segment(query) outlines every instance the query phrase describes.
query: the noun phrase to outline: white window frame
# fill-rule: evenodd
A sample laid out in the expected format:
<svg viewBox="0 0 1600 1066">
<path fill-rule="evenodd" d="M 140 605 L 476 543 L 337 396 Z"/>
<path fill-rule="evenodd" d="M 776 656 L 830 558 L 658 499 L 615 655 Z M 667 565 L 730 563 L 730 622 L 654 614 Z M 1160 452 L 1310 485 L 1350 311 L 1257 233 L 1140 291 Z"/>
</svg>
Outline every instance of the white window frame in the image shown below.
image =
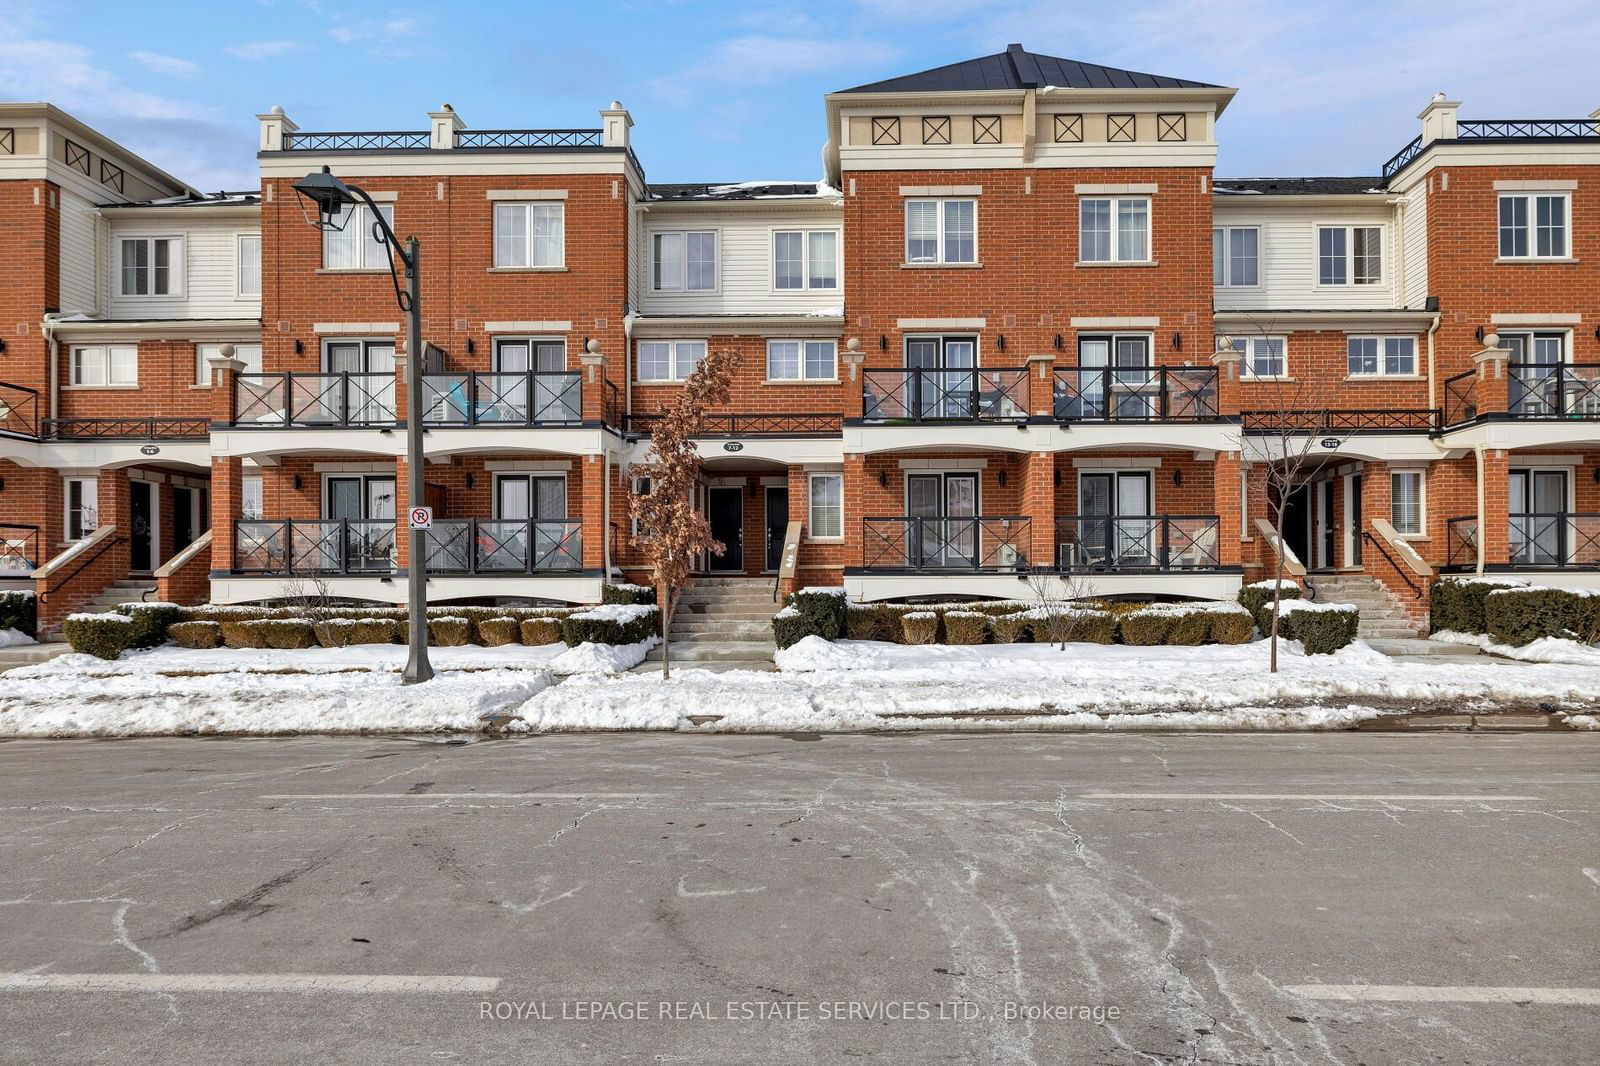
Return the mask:
<svg viewBox="0 0 1600 1066">
<path fill-rule="evenodd" d="M 201 342 L 195 344 L 196 360 L 195 387 L 209 387 L 212 383 L 212 369 L 208 360 L 213 356 L 219 356 L 224 343 L 232 343 L 235 350 L 235 357 L 246 363 L 241 373 L 262 373 L 262 344 L 253 342 Z"/>
<path fill-rule="evenodd" d="M 815 338 L 769 338 L 767 344 L 766 383 L 790 384 L 795 383 L 809 384 L 838 383 L 837 341 Z M 780 344 L 797 344 L 797 376 L 774 376 L 772 363 L 773 347 Z M 812 345 L 826 345 L 830 353 L 828 372 L 826 376 L 814 376 L 810 374 L 807 348 Z"/>
<path fill-rule="evenodd" d="M 497 270 L 560 270 L 565 268 L 565 204 L 560 201 L 531 200 L 527 201 L 497 201 L 491 205 L 491 268 Z M 535 236 L 534 215 L 540 211 L 554 211 L 557 222 L 557 255 L 553 262 L 535 262 L 535 250 L 538 246 Z M 502 252 L 511 248 L 509 237 L 503 237 L 499 225 L 502 211 L 523 213 L 524 221 L 521 255 L 525 262 L 502 262 Z"/>
<path fill-rule="evenodd" d="M 1406 335 L 1347 334 L 1346 367 L 1346 379 L 1365 380 L 1380 378 L 1413 379 L 1420 377 L 1418 366 L 1418 345 L 1416 336 Z M 1350 369 L 1350 342 L 1356 340 L 1373 340 L 1379 343 L 1375 372 L 1356 372 Z M 1407 341 L 1411 347 L 1411 370 L 1407 372 L 1392 372 L 1387 369 L 1387 344 L 1391 341 Z"/>
<path fill-rule="evenodd" d="M 903 236 L 902 246 L 903 260 L 907 265 L 924 266 L 976 266 L 981 262 L 978 199 L 974 197 L 956 197 L 936 198 L 920 197 L 905 199 L 902 210 Z M 970 204 L 972 209 L 972 258 L 959 260 L 949 258 L 949 247 L 946 237 L 946 220 L 947 206 L 955 203 Z M 935 239 L 937 246 L 937 257 L 933 259 L 912 259 L 909 246 L 911 238 L 910 217 L 912 205 L 935 204 Z"/>
<path fill-rule="evenodd" d="M 1315 285 L 1323 289 L 1374 288 L 1386 284 L 1389 273 L 1389 243 L 1386 224 L 1380 223 L 1352 222 L 1318 222 L 1313 224 L 1312 254 Z M 1324 281 L 1322 275 L 1321 235 L 1324 230 L 1343 230 L 1345 245 L 1343 255 L 1344 281 Z M 1376 230 L 1378 234 L 1377 278 L 1369 281 L 1357 281 L 1355 273 L 1356 256 L 1354 234 L 1355 230 Z"/>
<path fill-rule="evenodd" d="M 1263 246 L 1262 227 L 1258 225 L 1215 225 L 1213 229 L 1213 259 L 1214 287 L 1232 289 L 1259 289 L 1263 287 Z M 1256 281 L 1248 284 L 1232 281 L 1232 258 L 1229 252 L 1230 234 L 1236 231 L 1252 231 L 1256 236 L 1255 257 Z M 1216 243 L 1219 234 L 1222 240 L 1222 261 L 1223 273 L 1220 279 L 1216 277 L 1215 265 Z"/>
<path fill-rule="evenodd" d="M 649 290 L 652 294 L 668 296 L 689 296 L 719 293 L 721 288 L 721 274 L 722 250 L 721 231 L 713 226 L 681 229 L 656 230 L 649 232 L 646 262 L 646 268 L 649 272 Z M 710 235 L 712 240 L 712 283 L 710 287 L 688 288 L 688 239 L 689 235 Z M 676 286 L 658 287 L 657 249 L 660 238 L 676 236 L 682 241 L 681 272 Z"/>
<path fill-rule="evenodd" d="M 1497 195 L 1495 220 L 1496 256 L 1498 261 L 1530 262 L 1547 261 L 1569 261 L 1572 257 L 1572 197 L 1569 191 L 1530 190 L 1515 192 L 1502 192 Z M 1536 251 L 1538 243 L 1537 203 L 1538 199 L 1560 199 L 1564 201 L 1562 234 L 1563 246 L 1559 253 L 1540 254 Z M 1501 240 L 1505 228 L 1500 221 L 1500 213 L 1503 203 L 1512 198 L 1526 201 L 1526 225 L 1522 228 L 1529 251 L 1525 254 L 1508 254 L 1502 249 Z"/>
<path fill-rule="evenodd" d="M 262 475 L 245 475 L 240 478 L 240 518 L 245 520 L 265 521 L 265 512 L 264 481 Z M 253 494 L 259 509 L 257 513 L 251 514 L 248 509 Z M 253 482 L 255 488 L 250 488 Z"/>
<path fill-rule="evenodd" d="M 139 387 L 138 358 L 138 346 L 134 344 L 101 344 L 97 345 L 72 345 L 69 354 L 69 388 L 135 389 Z M 116 366 L 113 352 L 132 352 L 132 359 L 126 366 L 131 366 L 132 376 L 113 381 L 113 372 Z M 82 370 L 93 364 L 86 363 L 84 356 L 89 353 L 98 362 L 100 381 L 86 380 Z"/>
<path fill-rule="evenodd" d="M 262 296 L 262 277 L 263 271 L 262 248 L 262 238 L 260 233 L 241 233 L 236 235 L 235 243 L 236 263 L 235 290 L 236 300 L 260 300 Z M 246 284 L 248 280 L 245 247 L 251 241 L 255 246 L 255 264 L 254 291 L 249 290 Z"/>
<path fill-rule="evenodd" d="M 708 343 L 705 339 L 695 338 L 648 338 L 635 341 L 635 382 L 639 384 L 682 384 L 708 353 Z M 644 345 L 663 344 L 669 346 L 669 377 L 645 377 L 643 359 Z M 688 374 L 680 373 L 679 347 L 686 345 L 700 345 L 700 358 L 692 363 Z"/>
<path fill-rule="evenodd" d="M 186 242 L 183 234 L 163 233 L 146 234 L 121 234 L 116 237 L 116 248 L 112 266 L 114 273 L 114 290 L 120 298 L 139 300 L 183 298 L 186 291 Z M 150 245 L 148 252 L 151 291 L 144 293 L 129 292 L 126 288 L 122 264 L 124 246 L 138 243 Z M 154 242 L 169 242 L 173 247 L 169 250 L 168 291 L 155 292 Z"/>
<path fill-rule="evenodd" d="M 821 543 L 842 542 L 844 538 L 844 525 L 845 521 L 843 485 L 843 471 L 824 471 L 807 473 L 807 513 L 806 530 L 808 542 Z M 814 514 L 815 494 L 815 483 L 820 480 L 831 480 L 838 484 L 838 533 L 817 533 Z"/>
<path fill-rule="evenodd" d="M 788 295 L 817 292 L 836 293 L 842 291 L 842 233 L 837 227 L 773 227 L 769 232 L 769 286 L 772 293 L 778 295 Z M 778 240 L 779 236 L 797 234 L 801 237 L 801 286 L 781 289 L 778 284 Z M 818 234 L 831 234 L 834 238 L 834 284 L 830 286 L 822 285 L 812 285 L 811 271 L 812 259 L 812 236 Z"/>
<path fill-rule="evenodd" d="M 63 521 L 62 534 L 64 543 L 76 543 L 92 535 L 99 524 L 98 478 L 93 476 L 78 476 L 63 478 Z M 94 522 L 83 526 L 79 538 L 71 535 L 73 525 L 71 499 L 71 486 L 74 482 L 93 486 L 95 517 Z M 80 501 L 84 495 L 80 489 Z M 83 509 L 80 505 L 80 516 Z"/>
<path fill-rule="evenodd" d="M 365 203 L 346 206 L 351 216 L 341 231 L 324 231 L 321 251 L 320 270 L 334 272 L 358 272 L 389 271 L 390 264 L 386 247 L 372 238 L 372 221 L 370 208 Z M 353 266 L 329 266 L 328 245 L 330 239 L 340 239 L 352 233 L 358 235 L 361 249 L 361 262 Z M 393 230 L 393 203 L 378 203 L 377 208 Z M 377 262 L 368 262 L 369 253 L 377 258 Z"/>
<path fill-rule="evenodd" d="M 1411 540 L 1427 539 L 1427 487 L 1426 470 L 1418 468 L 1390 468 L 1390 497 L 1389 521 L 1402 539 Z M 1416 531 L 1407 531 L 1395 523 L 1394 488 L 1394 480 L 1399 477 L 1411 477 L 1417 477 L 1418 523 Z"/>
<path fill-rule="evenodd" d="M 1291 380 L 1289 372 L 1287 335 L 1271 335 L 1269 336 L 1239 336 L 1231 337 L 1232 349 L 1240 355 L 1239 373 L 1241 380 L 1256 381 L 1280 381 Z M 1277 374 L 1256 374 L 1254 368 L 1254 355 L 1258 344 L 1276 342 L 1280 349 L 1281 368 Z"/>
<path fill-rule="evenodd" d="M 1078 262 L 1084 264 L 1148 264 L 1153 262 L 1153 197 L 1146 195 L 1085 196 L 1079 196 L 1077 230 Z M 1086 254 L 1083 225 L 1086 206 L 1092 203 L 1108 204 L 1110 224 L 1107 258 L 1089 258 Z M 1143 204 L 1145 220 L 1144 243 L 1141 256 L 1124 258 L 1121 254 L 1120 237 L 1124 205 Z"/>
<path fill-rule="evenodd" d="M 635 498 L 649 495 L 653 490 L 652 478 L 642 476 L 638 476 L 630 479 L 630 501 Z M 636 540 L 649 538 L 648 534 L 643 532 L 640 517 L 633 510 L 630 503 L 630 513 L 629 520 L 631 537 Z M 641 491 L 641 487 L 650 484 L 650 488 Z"/>
</svg>

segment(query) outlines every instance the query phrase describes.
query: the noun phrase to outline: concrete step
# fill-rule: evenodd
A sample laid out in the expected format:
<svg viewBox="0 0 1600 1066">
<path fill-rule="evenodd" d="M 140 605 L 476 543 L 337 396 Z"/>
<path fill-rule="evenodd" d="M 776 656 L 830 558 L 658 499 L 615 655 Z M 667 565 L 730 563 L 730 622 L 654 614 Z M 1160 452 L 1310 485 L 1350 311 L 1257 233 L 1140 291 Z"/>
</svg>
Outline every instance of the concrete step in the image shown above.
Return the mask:
<svg viewBox="0 0 1600 1066">
<path fill-rule="evenodd" d="M 687 622 L 676 618 L 670 627 L 670 632 L 674 638 L 702 640 L 763 640 L 772 638 L 773 630 L 770 622 L 751 621 L 715 625 Z"/>
<path fill-rule="evenodd" d="M 673 669 L 692 669 L 715 673 L 734 671 L 777 672 L 776 664 L 769 660 L 763 661 L 706 661 L 680 662 L 675 654 L 672 664 Z M 662 669 L 660 661 L 646 661 L 629 670 L 631 674 L 660 676 Z"/>
<path fill-rule="evenodd" d="M 703 577 L 695 579 L 692 588 L 745 588 L 762 587 L 771 588 L 774 580 L 772 577 L 745 577 L 732 576 L 728 577 Z"/>
<path fill-rule="evenodd" d="M 780 609 L 771 605 L 750 607 L 727 605 L 680 605 L 674 616 L 678 620 L 691 618 L 708 619 L 744 620 L 771 619 Z"/>
<path fill-rule="evenodd" d="M 702 662 L 771 662 L 776 646 L 770 641 L 763 642 L 753 641 L 673 641 L 670 646 L 672 661 L 677 662 L 693 663 Z M 663 649 L 658 645 L 647 654 L 646 661 L 660 662 L 663 656 Z"/>
</svg>

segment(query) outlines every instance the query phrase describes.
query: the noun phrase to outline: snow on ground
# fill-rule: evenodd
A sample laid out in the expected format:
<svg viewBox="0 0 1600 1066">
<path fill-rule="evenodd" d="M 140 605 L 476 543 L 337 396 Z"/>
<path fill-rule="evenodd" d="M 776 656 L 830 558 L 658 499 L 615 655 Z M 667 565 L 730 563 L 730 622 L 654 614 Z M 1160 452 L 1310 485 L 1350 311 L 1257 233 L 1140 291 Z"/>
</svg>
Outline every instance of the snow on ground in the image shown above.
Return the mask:
<svg viewBox="0 0 1600 1066">
<path fill-rule="evenodd" d="M 17 629 L 8 627 L 0 630 L 0 648 L 14 647 L 34 644 L 35 640 Z"/>
<path fill-rule="evenodd" d="M 1496 643 L 1488 634 L 1470 633 L 1455 631 L 1440 631 L 1431 635 L 1429 639 L 1446 643 L 1474 646 L 1492 655 L 1528 662 L 1582 665 L 1600 667 L 1600 647 L 1573 640 L 1548 637 L 1537 639 L 1524 646 L 1515 646 Z"/>
</svg>

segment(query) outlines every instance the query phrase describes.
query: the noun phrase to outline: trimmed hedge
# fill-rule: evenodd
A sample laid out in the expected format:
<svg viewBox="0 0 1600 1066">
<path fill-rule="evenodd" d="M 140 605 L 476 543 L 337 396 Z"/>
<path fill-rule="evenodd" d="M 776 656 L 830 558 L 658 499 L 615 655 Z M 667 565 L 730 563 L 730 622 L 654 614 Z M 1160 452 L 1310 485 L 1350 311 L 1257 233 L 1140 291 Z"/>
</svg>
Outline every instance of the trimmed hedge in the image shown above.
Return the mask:
<svg viewBox="0 0 1600 1066">
<path fill-rule="evenodd" d="M 262 644 L 265 648 L 280 650 L 299 650 L 317 646 L 318 640 L 311 621 L 303 619 L 271 619 L 245 623 L 243 625 L 256 628 L 261 635 Z"/>
<path fill-rule="evenodd" d="M 260 619 L 223 620 L 220 624 L 223 644 L 232 649 L 265 648 L 264 635 L 256 624 Z"/>
<path fill-rule="evenodd" d="M 486 619 L 478 623 L 477 630 L 481 643 L 488 648 L 512 644 L 520 641 L 520 622 L 514 618 L 504 617 L 502 618 Z"/>
<path fill-rule="evenodd" d="M 324 647 L 340 647 L 370 644 L 391 644 L 398 641 L 401 627 L 396 620 L 383 618 L 339 617 L 315 623 L 313 628 L 317 641 Z"/>
<path fill-rule="evenodd" d="M 1204 609 L 1197 608 L 1171 613 L 1172 625 L 1166 637 L 1166 644 L 1176 646 L 1198 646 L 1204 644 L 1211 632 L 1213 612 Z"/>
<path fill-rule="evenodd" d="M 1247 612 L 1208 611 L 1210 640 L 1218 644 L 1235 645 L 1248 643 L 1255 635 L 1255 621 Z"/>
<path fill-rule="evenodd" d="M 900 620 L 905 643 L 909 645 L 927 645 L 935 643 L 939 629 L 939 617 L 937 613 L 923 610 L 909 612 L 901 616 Z"/>
<path fill-rule="evenodd" d="M 1123 615 L 1119 621 L 1118 632 L 1124 644 L 1135 646 L 1151 646 L 1167 643 L 1176 618 L 1168 613 L 1152 610 L 1136 610 Z"/>
<path fill-rule="evenodd" d="M 612 605 L 566 615 L 561 620 L 563 640 L 571 647 L 587 642 L 622 645 L 639 643 L 659 633 L 659 609 L 652 605 Z"/>
<path fill-rule="evenodd" d="M 167 637 L 178 646 L 194 650 L 207 650 L 219 647 L 222 643 L 222 634 L 220 624 L 213 622 L 177 622 L 168 627 Z"/>
<path fill-rule="evenodd" d="M 990 625 L 995 644 L 1020 642 L 1027 636 L 1029 623 L 1026 617 L 1020 612 L 991 616 Z"/>
<path fill-rule="evenodd" d="M 76 614 L 68 616 L 63 627 L 66 638 L 75 651 L 110 660 L 118 659 L 123 651 L 132 647 L 138 626 L 132 617 L 118 613 L 100 614 Z"/>
<path fill-rule="evenodd" d="M 163 643 L 167 638 L 168 627 L 183 618 L 183 609 L 175 604 L 163 603 L 130 602 L 121 605 L 116 609 L 134 620 L 135 626 L 132 648 L 153 648 Z"/>
<path fill-rule="evenodd" d="M 1272 580 L 1268 580 L 1245 586 L 1238 593 L 1238 603 L 1246 608 L 1252 618 L 1261 628 L 1263 635 L 1271 631 L 1271 606 L 1273 602 Z M 1301 588 L 1289 581 L 1283 581 L 1281 587 L 1280 601 L 1298 600 L 1304 597 Z M 1265 624 L 1260 623 L 1264 613 L 1267 620 Z"/>
<path fill-rule="evenodd" d="M 842 588 L 802 589 L 790 594 L 785 604 L 795 607 L 805 619 L 812 633 L 830 641 L 837 640 L 844 631 L 847 599 Z"/>
<path fill-rule="evenodd" d="M 34 595 L 30 592 L 13 592 L 0 593 L 0 629 L 15 629 L 31 637 L 37 636 L 37 609 Z"/>
<path fill-rule="evenodd" d="M 1526 587 L 1526 582 L 1513 578 L 1503 579 L 1442 577 L 1434 582 L 1431 591 L 1430 625 L 1433 632 L 1453 631 L 1474 634 L 1487 632 L 1486 601 L 1491 593 L 1500 590 Z"/>
<path fill-rule="evenodd" d="M 1537 586 L 1494 590 L 1485 596 L 1484 608 L 1487 631 L 1496 643 L 1519 646 L 1547 637 L 1593 643 L 1600 638 L 1600 596 L 1581 591 Z"/>
<path fill-rule="evenodd" d="M 981 612 L 958 610 L 944 612 L 943 619 L 946 639 L 945 643 L 953 645 L 976 645 L 984 643 L 989 617 Z"/>
<path fill-rule="evenodd" d="M 472 627 L 466 618 L 456 616 L 435 617 L 428 620 L 429 640 L 431 645 L 441 647 L 454 647 L 468 645 Z"/>
<path fill-rule="evenodd" d="M 530 646 L 543 646 L 562 642 L 562 625 L 560 620 L 552 618 L 534 618 L 521 621 L 520 626 L 521 643 Z"/>
<path fill-rule="evenodd" d="M 791 605 L 783 607 L 773 618 L 774 642 L 778 648 L 783 649 L 790 647 L 812 634 L 810 621 L 795 607 Z"/>
<path fill-rule="evenodd" d="M 656 604 L 656 587 L 633 584 L 604 584 L 601 591 L 601 605 L 652 605 Z"/>
<path fill-rule="evenodd" d="M 1330 654 L 1350 644 L 1356 637 L 1359 624 L 1359 611 L 1354 605 L 1342 604 L 1318 605 L 1313 609 L 1299 609 L 1281 613 L 1279 621 L 1279 636 L 1300 642 L 1306 654 Z"/>
</svg>

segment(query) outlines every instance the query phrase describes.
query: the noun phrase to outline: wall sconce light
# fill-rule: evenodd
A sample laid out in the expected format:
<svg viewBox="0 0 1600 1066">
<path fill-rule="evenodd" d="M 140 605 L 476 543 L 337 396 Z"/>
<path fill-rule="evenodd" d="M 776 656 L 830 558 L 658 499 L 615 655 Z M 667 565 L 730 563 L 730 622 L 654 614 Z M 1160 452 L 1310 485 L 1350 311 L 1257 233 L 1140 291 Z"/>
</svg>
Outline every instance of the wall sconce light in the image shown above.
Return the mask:
<svg viewBox="0 0 1600 1066">
<path fill-rule="evenodd" d="M 878 482 L 880 487 L 887 488 L 887 475 L 885 471 L 880 470 L 878 473 Z"/>
<path fill-rule="evenodd" d="M 302 476 L 296 473 L 292 478 L 292 484 L 294 489 L 298 491 L 302 489 Z"/>
<path fill-rule="evenodd" d="M 998 335 L 997 344 L 999 350 L 1003 352 L 1006 348 L 1006 339 L 1003 333 Z"/>
<path fill-rule="evenodd" d="M 1600 326 L 1597 326 L 1595 332 L 1595 337 L 1597 341 L 1600 341 Z M 4 342 L 0 340 L 0 352 L 4 352 Z"/>
<path fill-rule="evenodd" d="M 6 350 L 6 343 L 3 338 L 0 338 L 0 353 L 4 353 Z"/>
<path fill-rule="evenodd" d="M 760 496 L 762 487 L 759 482 L 751 482 L 748 486 L 748 493 L 752 498 L 756 498 Z"/>
<path fill-rule="evenodd" d="M 466 338 L 466 351 L 469 355 L 475 353 L 475 346 L 474 339 L 470 336 Z"/>
<path fill-rule="evenodd" d="M 886 335 L 880 334 L 879 344 L 880 342 L 880 350 L 887 350 L 887 340 Z"/>
<path fill-rule="evenodd" d="M 1063 336 L 1058 333 L 1054 335 L 1053 341 L 1053 345 L 1056 350 L 1062 350 L 1064 346 Z"/>
<path fill-rule="evenodd" d="M 469 489 L 473 488 L 475 485 L 475 476 L 470 472 L 465 474 L 464 481 L 465 487 Z"/>
<path fill-rule="evenodd" d="M 1485 334 L 1484 327 L 1480 325 L 1475 329 L 1475 339 L 1480 343 L 1484 340 Z"/>
<path fill-rule="evenodd" d="M 1600 467 L 1596 467 L 1593 473 L 1593 479 L 1595 483 L 1600 484 Z M 0 488 L 3 488 L 3 480 L 0 480 Z"/>
<path fill-rule="evenodd" d="M 1183 479 L 1182 470 L 1174 469 L 1172 478 L 1174 486 L 1181 486 L 1183 483 Z"/>
<path fill-rule="evenodd" d="M 298 338 L 293 341 L 293 350 L 295 355 L 302 355 L 304 351 L 303 342 Z"/>
<path fill-rule="evenodd" d="M 4 491 L 5 483 L 4 478 L 0 478 L 0 491 Z M 1597 474 L 1600 474 L 1600 468 L 1597 468 Z"/>
<path fill-rule="evenodd" d="M 998 471 L 997 476 L 997 481 L 1000 486 L 1004 487 L 1007 483 L 1007 472 L 1003 469 Z"/>
<path fill-rule="evenodd" d="M 1176 351 L 1181 351 L 1182 347 L 1182 339 L 1181 332 L 1176 331 L 1172 334 L 1171 341 L 1171 348 Z"/>
</svg>

